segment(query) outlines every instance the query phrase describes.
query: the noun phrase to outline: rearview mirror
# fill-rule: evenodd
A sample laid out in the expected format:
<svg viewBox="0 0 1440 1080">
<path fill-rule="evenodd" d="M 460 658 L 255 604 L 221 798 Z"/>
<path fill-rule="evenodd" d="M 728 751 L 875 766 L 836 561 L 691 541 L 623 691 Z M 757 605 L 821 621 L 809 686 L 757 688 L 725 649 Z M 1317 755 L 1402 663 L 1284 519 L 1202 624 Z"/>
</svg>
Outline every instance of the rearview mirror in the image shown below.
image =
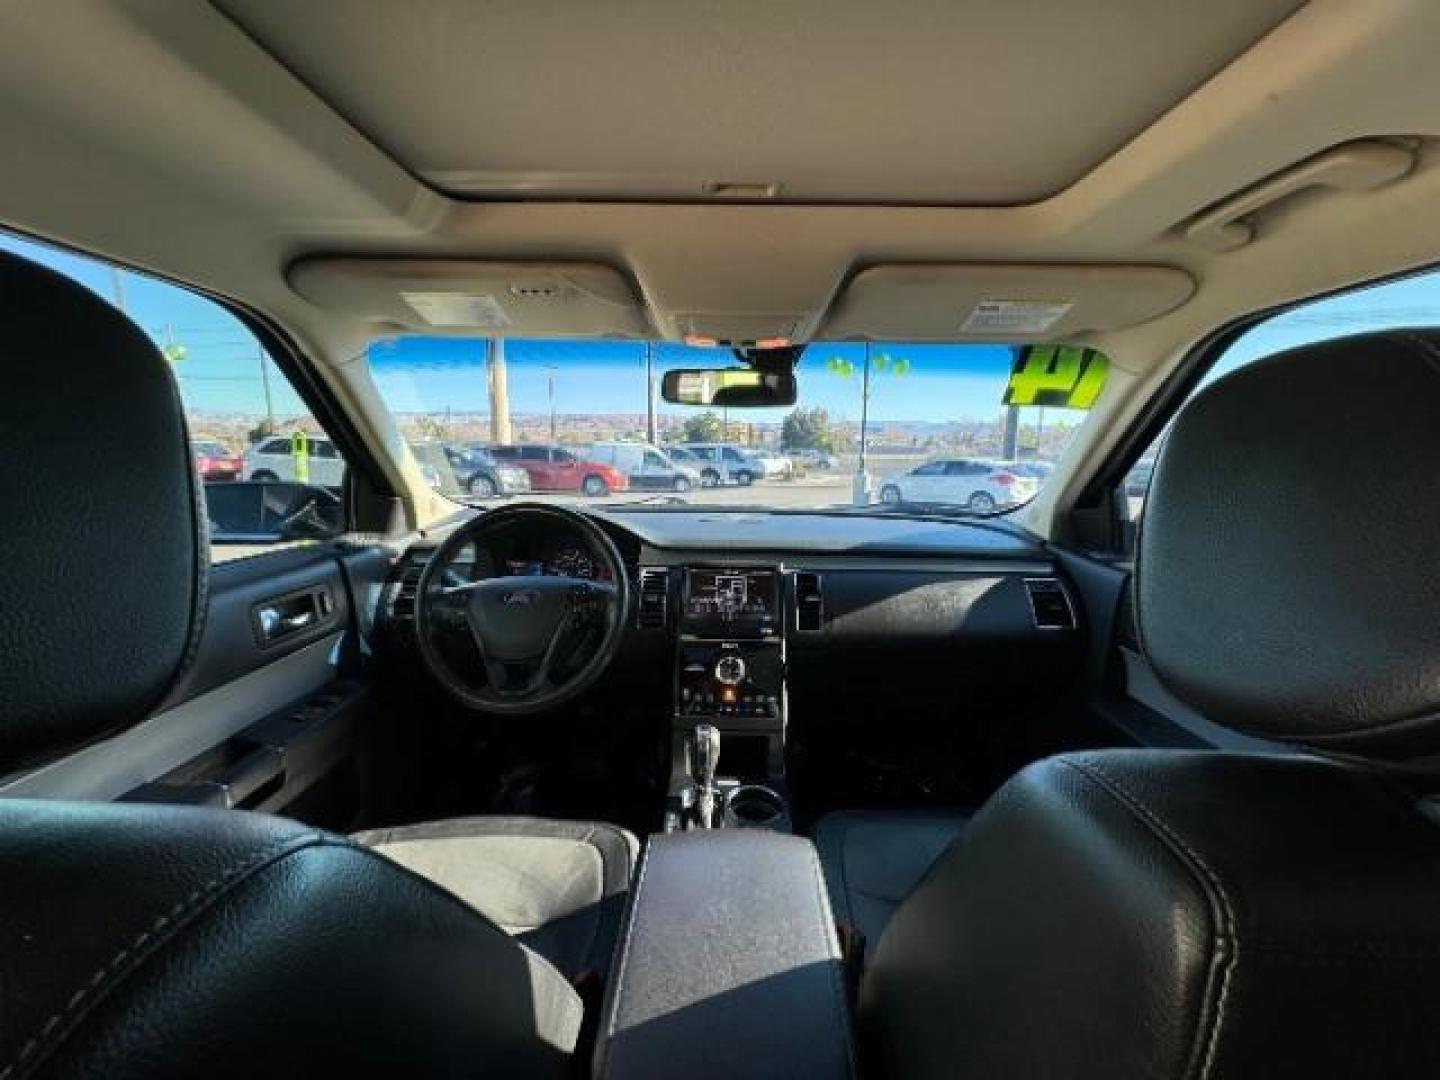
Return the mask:
<svg viewBox="0 0 1440 1080">
<path fill-rule="evenodd" d="M 746 367 L 709 369 L 679 369 L 666 372 L 662 381 L 662 397 L 669 403 L 686 405 L 734 408 L 786 407 L 795 404 L 799 390 L 793 373 L 766 372 Z"/>
</svg>

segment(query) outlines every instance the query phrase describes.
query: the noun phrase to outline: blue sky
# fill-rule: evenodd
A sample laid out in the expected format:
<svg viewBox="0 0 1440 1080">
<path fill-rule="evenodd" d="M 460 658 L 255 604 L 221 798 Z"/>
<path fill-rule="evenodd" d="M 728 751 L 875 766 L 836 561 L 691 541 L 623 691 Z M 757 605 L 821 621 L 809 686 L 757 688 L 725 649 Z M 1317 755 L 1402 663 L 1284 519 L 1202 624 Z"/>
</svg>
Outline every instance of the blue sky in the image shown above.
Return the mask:
<svg viewBox="0 0 1440 1080">
<path fill-rule="evenodd" d="M 560 413 L 643 413 L 645 406 L 645 346 L 641 343 L 513 341 L 506 344 L 508 382 L 512 412 L 547 413 L 549 369 L 555 368 L 555 408 Z M 907 374 L 872 377 L 872 417 L 879 420 L 933 420 L 993 418 L 996 414 L 1013 353 L 1002 346 L 874 345 L 871 356 L 885 353 L 911 361 Z M 372 374 L 394 412 L 429 412 L 449 407 L 456 412 L 483 412 L 488 408 L 484 341 L 431 338 L 400 338 L 371 347 Z M 826 407 L 836 416 L 859 418 L 861 381 L 858 375 L 846 378 L 826 370 L 826 361 L 834 356 L 849 359 L 858 373 L 865 354 L 862 345 L 820 343 L 808 349 L 798 369 L 801 405 Z M 732 359 L 729 351 L 664 344 L 655 347 L 655 371 L 676 367 L 723 365 Z M 745 410 L 745 419 L 757 422 L 779 420 L 788 410 Z M 663 414 L 690 415 L 694 409 L 660 403 Z"/>
<path fill-rule="evenodd" d="M 197 412 L 258 414 L 264 411 L 261 350 L 253 335 L 223 308 L 209 300 L 138 274 L 121 272 L 119 284 L 128 314 L 159 342 L 173 341 L 187 352 L 176 369 L 188 407 Z M 514 341 L 507 344 L 511 407 L 519 413 L 547 413 L 548 366 L 555 365 L 556 411 L 563 413 L 644 412 L 643 345 L 627 343 Z M 997 414 L 1011 351 L 999 346 L 872 346 L 912 361 L 908 375 L 876 377 L 872 387 L 871 417 L 878 421 L 935 421 L 994 418 Z M 1394 326 L 1440 327 L 1440 270 L 1314 302 L 1263 323 L 1236 342 L 1211 377 L 1253 358 L 1307 342 Z M 372 346 L 371 361 L 376 382 L 393 411 L 485 411 L 484 341 L 463 339 L 401 338 Z M 800 405 L 822 405 L 839 417 L 859 418 L 860 383 L 823 370 L 828 357 L 843 356 L 860 366 L 862 345 L 820 343 L 811 347 L 800 367 Z M 16 252 L 77 279 L 111 302 L 116 302 L 116 275 L 98 262 L 0 233 L 0 249 Z M 723 364 L 728 353 L 665 344 L 656 348 L 655 368 Z M 279 418 L 304 412 L 303 404 L 272 365 L 269 381 L 274 411 Z M 746 410 L 747 420 L 779 420 L 785 410 Z M 662 412 L 685 415 L 692 410 L 662 404 Z"/>
<path fill-rule="evenodd" d="M 119 272 L 119 286 L 127 313 L 161 345 L 170 340 L 184 347 L 186 354 L 175 369 L 188 411 L 261 415 L 265 410 L 265 383 L 261 373 L 262 348 L 252 333 L 223 307 L 208 299 L 137 273 Z M 91 288 L 109 302 L 117 303 L 116 276 L 106 264 L 0 233 L 0 250 L 8 250 L 51 267 Z M 271 401 L 276 417 L 294 416 L 308 412 L 283 375 L 267 360 Z"/>
</svg>

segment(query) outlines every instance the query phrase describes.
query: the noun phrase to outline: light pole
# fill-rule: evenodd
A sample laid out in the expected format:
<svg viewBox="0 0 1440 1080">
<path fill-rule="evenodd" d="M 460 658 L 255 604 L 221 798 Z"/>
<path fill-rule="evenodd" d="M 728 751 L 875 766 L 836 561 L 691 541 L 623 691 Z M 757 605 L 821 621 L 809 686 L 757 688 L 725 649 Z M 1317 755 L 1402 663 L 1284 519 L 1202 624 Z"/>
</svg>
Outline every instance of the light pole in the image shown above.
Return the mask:
<svg viewBox="0 0 1440 1080">
<path fill-rule="evenodd" d="M 122 313 L 128 314 L 127 304 L 124 283 L 123 271 L 118 267 L 112 265 L 109 270 L 115 305 Z"/>
<path fill-rule="evenodd" d="M 266 355 L 265 350 L 261 346 L 258 350 L 258 357 L 266 410 L 267 424 L 267 434 L 274 434 L 276 429 Z"/>
<path fill-rule="evenodd" d="M 646 423 L 647 441 L 653 446 L 657 441 L 655 386 L 653 364 L 653 343 L 645 342 L 645 364 L 647 415 Z"/>
<path fill-rule="evenodd" d="M 555 375 L 557 368 L 555 364 L 548 364 L 545 368 L 547 375 L 547 391 L 549 407 L 549 440 L 553 446 L 557 441 L 557 431 L 555 397 Z"/>
<path fill-rule="evenodd" d="M 870 394 L 871 346 L 867 341 L 864 347 L 864 366 L 862 376 L 862 410 L 860 424 L 859 455 L 852 493 L 852 504 L 858 506 L 864 506 L 870 503 L 871 485 L 867 468 L 868 460 L 868 407 Z"/>
<path fill-rule="evenodd" d="M 512 435 L 508 399 L 508 377 L 505 356 L 504 340 L 499 338 L 487 341 L 487 369 L 491 414 L 491 442 L 498 445 L 509 445 Z"/>
</svg>

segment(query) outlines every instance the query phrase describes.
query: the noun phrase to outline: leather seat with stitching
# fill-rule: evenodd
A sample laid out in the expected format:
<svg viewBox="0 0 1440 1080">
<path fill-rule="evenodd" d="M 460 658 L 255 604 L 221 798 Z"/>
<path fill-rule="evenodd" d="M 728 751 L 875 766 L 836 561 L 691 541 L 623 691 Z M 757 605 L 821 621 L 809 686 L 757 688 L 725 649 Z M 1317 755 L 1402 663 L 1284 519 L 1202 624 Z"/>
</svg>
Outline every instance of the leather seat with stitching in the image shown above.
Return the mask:
<svg viewBox="0 0 1440 1080">
<path fill-rule="evenodd" d="M 494 898 L 466 891 L 485 871 L 474 859 L 448 859 L 472 881 L 432 880 L 403 867 L 405 847 L 371 835 L 374 848 L 290 822 L 243 812 L 145 805 L 0 800 L 0 1078 L 83 1076 L 165 1078 L 287 1076 L 561 1077 L 572 1074 L 584 1008 L 566 973 L 475 910 Z M 170 367 L 143 333 L 88 289 L 16 257 L 0 253 L 0 320 L 6 328 L 0 422 L 8 447 L 44 446 L 44 455 L 0 455 L 0 501 L 7 509 L 7 549 L 0 570 L 0 772 L 59 755 L 146 719 L 190 660 L 205 615 L 205 538 L 186 427 Z M 565 964 L 592 964 L 605 955 L 612 911 L 627 885 L 635 840 L 614 827 L 507 820 L 465 823 L 461 834 L 431 840 L 463 850 L 478 839 L 540 837 L 567 850 L 563 859 L 540 858 L 524 889 L 533 922 L 561 916 L 567 925 L 545 938 L 543 925 L 521 936 Z M 549 901 L 554 866 L 565 867 L 558 910 Z M 95 484 L 96 458 L 127 462 Z"/>
<path fill-rule="evenodd" d="M 1180 414 L 1163 448 L 1149 492 L 1139 549 L 1136 610 L 1148 661 L 1173 693 L 1218 724 L 1301 747 L 1289 754 L 1121 750 L 1063 756 L 1028 767 L 987 802 L 891 919 L 860 983 L 860 1023 L 872 1075 L 893 1078 L 1411 1076 L 1440 1074 L 1440 825 L 1422 795 L 1435 789 L 1434 754 L 1440 739 L 1440 588 L 1431 566 L 1440 547 L 1440 501 L 1413 497 L 1432 488 L 1440 451 L 1440 343 L 1434 333 L 1374 334 L 1309 346 L 1249 365 L 1211 385 Z"/>
</svg>

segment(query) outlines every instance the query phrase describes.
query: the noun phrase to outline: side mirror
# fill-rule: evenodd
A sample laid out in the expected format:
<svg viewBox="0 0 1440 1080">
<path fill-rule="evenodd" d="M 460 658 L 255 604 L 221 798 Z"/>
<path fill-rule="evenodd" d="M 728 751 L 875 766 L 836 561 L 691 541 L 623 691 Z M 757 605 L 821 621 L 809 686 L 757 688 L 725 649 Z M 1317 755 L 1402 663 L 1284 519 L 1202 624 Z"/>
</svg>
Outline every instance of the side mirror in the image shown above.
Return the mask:
<svg viewBox="0 0 1440 1080">
<path fill-rule="evenodd" d="M 205 484 L 206 506 L 212 541 L 224 543 L 260 543 L 309 539 L 328 539 L 343 531 L 344 520 L 342 500 L 327 488 L 285 481 L 238 482 Z"/>
<path fill-rule="evenodd" d="M 666 402 L 683 405 L 740 408 L 786 407 L 794 404 L 798 395 L 797 381 L 793 373 L 769 372 L 746 367 L 706 369 L 677 369 L 666 372 L 662 381 L 662 397 Z"/>
</svg>

